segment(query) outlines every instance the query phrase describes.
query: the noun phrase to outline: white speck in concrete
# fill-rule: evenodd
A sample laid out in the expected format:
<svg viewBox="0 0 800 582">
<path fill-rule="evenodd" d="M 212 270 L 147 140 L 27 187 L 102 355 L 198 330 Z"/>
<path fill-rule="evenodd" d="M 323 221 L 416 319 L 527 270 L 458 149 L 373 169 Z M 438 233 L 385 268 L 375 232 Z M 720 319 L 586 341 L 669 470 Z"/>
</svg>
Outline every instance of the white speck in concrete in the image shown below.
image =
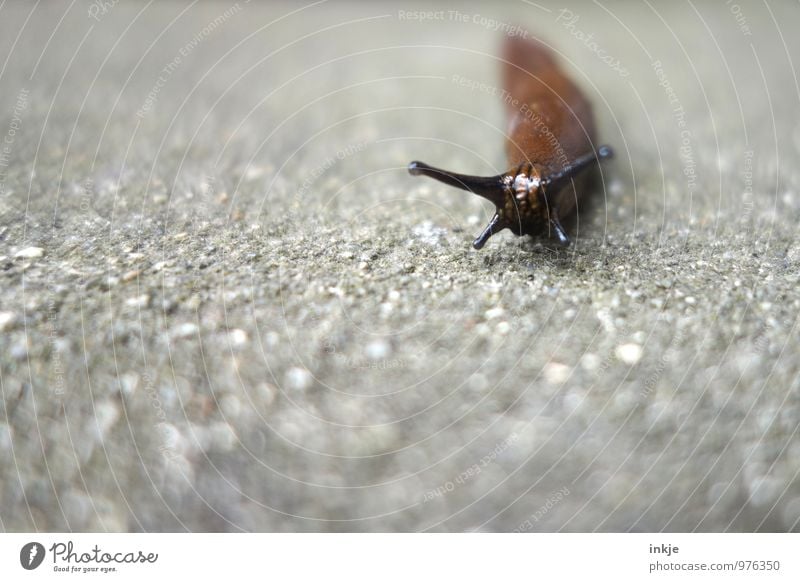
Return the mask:
<svg viewBox="0 0 800 582">
<path fill-rule="evenodd" d="M 114 402 L 108 401 L 99 402 L 95 407 L 95 417 L 100 438 L 104 438 L 110 429 L 117 421 L 120 415 L 120 411 L 118 407 Z"/>
<path fill-rule="evenodd" d="M 446 234 L 446 230 L 443 228 L 434 226 L 432 222 L 428 221 L 424 221 L 424 222 L 412 228 L 413 235 L 417 237 L 420 242 L 431 245 L 437 245 L 442 237 Z"/>
<path fill-rule="evenodd" d="M 15 324 L 17 320 L 16 314 L 12 312 L 0 312 L 0 331 L 7 331 L 11 329 Z"/>
<path fill-rule="evenodd" d="M 313 376 L 306 368 L 291 367 L 286 374 L 286 383 L 288 388 L 296 390 L 307 390 L 313 383 Z"/>
<path fill-rule="evenodd" d="M 44 254 L 44 249 L 40 247 L 28 247 L 17 252 L 14 257 L 18 259 L 30 259 L 42 257 Z"/>
<path fill-rule="evenodd" d="M 270 348 L 273 348 L 279 345 L 280 341 L 280 335 L 273 331 L 265 333 L 264 339 L 266 346 Z"/>
<path fill-rule="evenodd" d="M 240 329 L 232 329 L 229 333 L 230 344 L 234 347 L 241 347 L 246 345 L 249 341 L 248 334 L 244 330 Z"/>
<path fill-rule="evenodd" d="M 568 378 L 570 374 L 570 367 L 561 363 L 553 362 L 549 362 L 544 366 L 543 371 L 544 378 L 551 384 L 563 384 Z"/>
<path fill-rule="evenodd" d="M 385 359 L 391 352 L 391 347 L 389 343 L 384 340 L 377 340 L 368 344 L 366 348 L 366 353 L 367 357 L 374 361 Z"/>
<path fill-rule="evenodd" d="M 134 297 L 132 297 L 126 300 L 126 305 L 133 307 L 141 308 L 142 307 L 146 307 L 149 303 L 150 298 L 148 294 L 144 294 Z"/>
<path fill-rule="evenodd" d="M 619 345 L 614 352 L 618 359 L 624 363 L 632 366 L 640 361 L 642 354 L 642 348 L 638 344 L 630 343 Z"/>
<path fill-rule="evenodd" d="M 26 358 L 28 354 L 28 346 L 27 341 L 23 339 L 11 347 L 10 353 L 12 357 L 17 360 L 21 360 Z"/>
<path fill-rule="evenodd" d="M 193 323 L 184 323 L 179 325 L 174 329 L 173 333 L 173 337 L 178 338 L 187 338 L 196 335 L 198 331 L 197 325 Z"/>
<path fill-rule="evenodd" d="M 612 318 L 608 309 L 604 308 L 597 310 L 596 316 L 603 326 L 607 333 L 614 333 L 616 329 Z"/>
<path fill-rule="evenodd" d="M 130 397 L 135 393 L 139 383 L 139 375 L 135 372 L 127 372 L 120 375 L 119 380 L 119 389 L 124 396 Z"/>
<path fill-rule="evenodd" d="M 485 314 L 486 319 L 489 320 L 497 318 L 502 316 L 505 314 L 505 310 L 501 307 L 496 307 L 486 311 Z"/>
<path fill-rule="evenodd" d="M 158 426 L 161 437 L 161 441 L 160 445 L 176 453 L 180 453 L 178 450 L 181 444 L 182 436 L 178 428 L 169 423 L 163 422 Z"/>
<path fill-rule="evenodd" d="M 254 166 L 249 166 L 245 173 L 245 181 L 252 181 L 256 180 L 264 175 L 265 171 L 264 167 Z"/>
<path fill-rule="evenodd" d="M 618 179 L 614 179 L 608 182 L 608 192 L 612 195 L 619 195 L 623 193 L 625 189 L 624 183 Z"/>
<path fill-rule="evenodd" d="M 599 367 L 600 363 L 600 358 L 596 354 L 590 353 L 586 353 L 581 357 L 580 362 L 583 368 L 588 371 L 594 371 Z"/>
</svg>

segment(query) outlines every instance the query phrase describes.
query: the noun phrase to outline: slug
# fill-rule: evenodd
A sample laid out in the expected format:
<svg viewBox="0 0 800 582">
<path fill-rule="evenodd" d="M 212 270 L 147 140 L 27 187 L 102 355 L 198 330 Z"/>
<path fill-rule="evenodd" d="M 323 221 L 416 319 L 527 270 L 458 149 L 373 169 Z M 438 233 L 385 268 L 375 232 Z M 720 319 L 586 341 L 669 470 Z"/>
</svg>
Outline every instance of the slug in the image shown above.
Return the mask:
<svg viewBox="0 0 800 582">
<path fill-rule="evenodd" d="M 409 174 L 427 176 L 449 185 L 472 192 L 492 202 L 496 207 L 496 212 L 483 231 L 473 242 L 474 249 L 481 249 L 491 236 L 507 228 L 517 235 L 554 235 L 563 246 L 570 245 L 570 239 L 561 222 L 577 208 L 579 195 L 585 188 L 585 170 L 600 160 L 613 157 L 613 150 L 607 144 L 594 149 L 595 127 L 590 103 L 575 84 L 561 70 L 550 51 L 540 43 L 519 37 L 510 37 L 504 43 L 503 94 L 509 120 L 506 144 L 506 153 L 510 169 L 502 174 L 490 177 L 469 176 L 443 170 L 418 161 L 411 162 L 408 167 Z"/>
</svg>

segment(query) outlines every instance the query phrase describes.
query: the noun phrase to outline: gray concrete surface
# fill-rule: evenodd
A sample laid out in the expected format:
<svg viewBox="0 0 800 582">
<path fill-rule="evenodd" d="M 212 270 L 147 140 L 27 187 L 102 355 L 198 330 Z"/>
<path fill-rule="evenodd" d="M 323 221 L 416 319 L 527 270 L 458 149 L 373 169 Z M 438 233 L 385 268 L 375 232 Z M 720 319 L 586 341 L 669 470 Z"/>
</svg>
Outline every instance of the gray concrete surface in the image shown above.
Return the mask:
<svg viewBox="0 0 800 582">
<path fill-rule="evenodd" d="M 796 3 L 613 3 L 561 4 L 240 3 L 4 3 L 0 9 L 0 171 L 0 328 L 0 526 L 3 530 L 198 531 L 800 531 L 800 395 L 798 323 L 800 132 Z M 505 31 L 547 40 L 594 102 L 601 138 L 618 152 L 572 231 L 578 244 L 568 249 L 503 233 L 477 253 L 469 244 L 490 214 L 488 202 L 405 173 L 412 158 L 477 175 L 503 171 L 504 110 L 496 92 L 498 47 Z M 413 13 L 440 9 L 422 22 Z"/>
</svg>

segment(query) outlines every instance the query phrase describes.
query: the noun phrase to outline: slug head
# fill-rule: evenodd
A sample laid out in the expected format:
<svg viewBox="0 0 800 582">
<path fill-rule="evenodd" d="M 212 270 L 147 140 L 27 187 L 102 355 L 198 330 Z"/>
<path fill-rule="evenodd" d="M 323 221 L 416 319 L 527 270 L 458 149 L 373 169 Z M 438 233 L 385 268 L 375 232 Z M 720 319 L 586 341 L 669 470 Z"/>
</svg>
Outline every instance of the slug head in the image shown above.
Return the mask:
<svg viewBox="0 0 800 582">
<path fill-rule="evenodd" d="M 520 197 L 526 197 L 533 183 L 524 176 L 517 173 L 508 172 L 500 175 L 488 177 L 469 176 L 451 172 L 430 166 L 422 162 L 415 161 L 408 166 L 409 174 L 414 175 L 422 175 L 430 177 L 454 187 L 469 191 L 486 199 L 493 203 L 496 208 L 496 212 L 482 233 L 473 241 L 473 245 L 476 249 L 480 249 L 492 235 L 508 227 L 512 224 L 509 219 L 512 215 L 516 202 L 515 192 L 519 192 Z"/>
<path fill-rule="evenodd" d="M 562 245 L 568 245 L 570 240 L 559 221 L 558 210 L 549 201 L 580 172 L 596 160 L 613 158 L 613 150 L 605 144 L 595 152 L 579 157 L 561 171 L 544 176 L 533 163 L 525 163 L 503 174 L 487 177 L 464 175 L 440 169 L 418 161 L 411 162 L 408 167 L 409 174 L 427 176 L 454 187 L 469 191 L 490 201 L 496 206 L 496 212 L 482 232 L 473 242 L 474 249 L 481 249 L 491 236 L 507 228 L 516 234 L 536 234 L 544 230 L 552 230 Z"/>
</svg>

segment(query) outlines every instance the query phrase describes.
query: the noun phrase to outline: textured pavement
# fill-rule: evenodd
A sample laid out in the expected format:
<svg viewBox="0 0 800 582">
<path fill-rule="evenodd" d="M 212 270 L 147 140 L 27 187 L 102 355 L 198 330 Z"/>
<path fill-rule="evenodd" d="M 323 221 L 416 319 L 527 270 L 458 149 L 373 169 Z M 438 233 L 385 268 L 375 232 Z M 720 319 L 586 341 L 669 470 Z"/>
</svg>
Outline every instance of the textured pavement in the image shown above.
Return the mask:
<svg viewBox="0 0 800 582">
<path fill-rule="evenodd" d="M 792 27 L 800 13 L 797 3 L 722 2 L 541 4 L 240 3 L 3 3 L 0 16 L 0 528 L 7 531 L 800 531 L 800 295 L 800 129 L 799 40 Z M 497 56 L 503 34 L 528 34 L 547 41 L 594 104 L 600 139 L 617 151 L 570 231 L 577 243 L 569 249 L 503 232 L 477 252 L 469 244 L 492 213 L 489 202 L 405 172 L 414 158 L 460 172 L 491 175 L 505 170 Z"/>
</svg>

